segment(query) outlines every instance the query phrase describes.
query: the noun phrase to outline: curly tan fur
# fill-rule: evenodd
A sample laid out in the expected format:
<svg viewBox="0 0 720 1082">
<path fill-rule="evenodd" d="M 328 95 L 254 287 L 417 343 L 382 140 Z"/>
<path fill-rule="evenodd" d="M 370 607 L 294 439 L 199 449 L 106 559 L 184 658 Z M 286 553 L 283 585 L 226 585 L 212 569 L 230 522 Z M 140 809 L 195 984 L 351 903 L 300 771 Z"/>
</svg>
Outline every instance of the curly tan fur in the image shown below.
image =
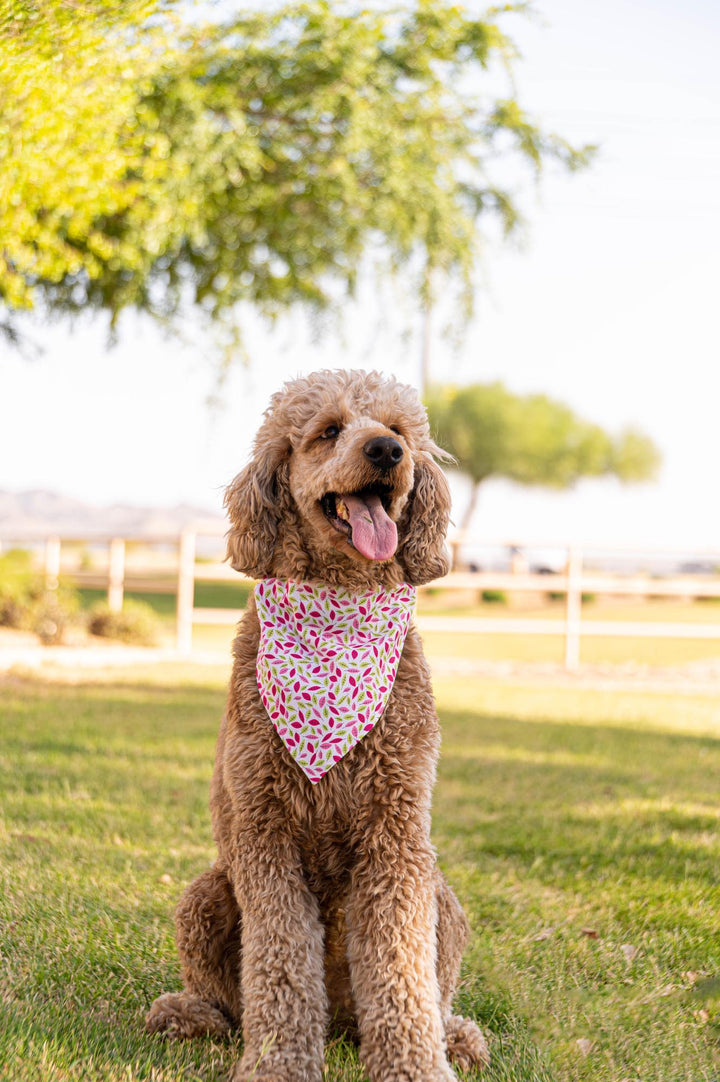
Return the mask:
<svg viewBox="0 0 720 1082">
<path fill-rule="evenodd" d="M 252 600 L 238 630 L 226 714 L 221 724 L 210 800 L 218 860 L 186 889 L 175 916 L 185 991 L 156 999 L 146 1020 L 149 1030 L 180 1037 L 224 1033 L 230 1025 L 242 1025 L 245 1052 L 232 1074 L 233 1082 L 322 1082 L 324 1034 L 331 1021 L 359 1035 L 361 1058 L 372 1082 L 447 1082 L 454 1078 L 447 1056 L 466 1069 L 487 1063 L 487 1045 L 475 1023 L 450 1013 L 468 926 L 460 905 L 438 869 L 430 838 L 430 805 L 439 745 L 439 728 L 427 666 L 416 630 L 410 628 L 388 706 L 373 731 L 313 786 L 293 761 L 264 711 L 255 681 L 259 626 Z M 432 456 L 441 453 L 430 438 L 425 412 L 414 391 L 376 373 L 321 372 L 288 384 L 271 400 L 249 464 L 229 486 L 226 501 L 231 523 L 227 550 L 234 567 L 250 575 L 316 581 L 358 590 L 426 582 L 448 570 L 443 544 L 450 509 L 447 482 Z M 393 472 L 388 515 L 398 523 L 396 556 L 383 562 L 367 559 L 329 522 L 319 502 L 326 492 L 356 492 L 376 480 L 363 446 L 374 436 L 392 436 L 405 452 Z M 339 434 L 323 438 L 331 425 Z"/>
</svg>

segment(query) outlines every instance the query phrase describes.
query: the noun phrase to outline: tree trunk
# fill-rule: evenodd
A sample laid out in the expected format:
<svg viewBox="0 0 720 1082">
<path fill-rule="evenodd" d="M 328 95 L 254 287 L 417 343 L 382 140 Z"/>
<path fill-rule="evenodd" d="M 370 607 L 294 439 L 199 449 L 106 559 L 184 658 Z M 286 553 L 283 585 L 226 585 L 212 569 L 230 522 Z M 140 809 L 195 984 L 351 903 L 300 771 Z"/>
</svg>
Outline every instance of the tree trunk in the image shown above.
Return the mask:
<svg viewBox="0 0 720 1082">
<path fill-rule="evenodd" d="M 431 341 L 432 317 L 434 302 L 434 269 L 432 263 L 428 260 L 425 267 L 423 285 L 421 289 L 421 305 L 422 327 L 420 371 L 420 394 L 423 400 L 431 383 Z"/>
<path fill-rule="evenodd" d="M 451 544 L 451 570 L 455 571 L 459 570 L 460 552 L 462 546 L 465 540 L 465 536 L 468 530 L 476 509 L 481 481 L 473 481 L 469 500 L 460 523 L 459 530 Z"/>
<path fill-rule="evenodd" d="M 432 303 L 430 299 L 427 299 L 422 310 L 422 334 L 420 384 L 420 395 L 423 401 L 430 385 L 430 372 L 431 356 L 430 352 L 431 342 L 431 327 Z"/>
</svg>

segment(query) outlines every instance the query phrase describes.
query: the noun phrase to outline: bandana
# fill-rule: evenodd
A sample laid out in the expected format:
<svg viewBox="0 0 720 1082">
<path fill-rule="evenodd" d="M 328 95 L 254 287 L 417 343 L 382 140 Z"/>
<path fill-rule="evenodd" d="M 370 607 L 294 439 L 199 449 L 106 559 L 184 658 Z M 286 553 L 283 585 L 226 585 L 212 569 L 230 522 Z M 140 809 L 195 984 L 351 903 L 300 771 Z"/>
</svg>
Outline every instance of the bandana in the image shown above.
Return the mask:
<svg viewBox="0 0 720 1082">
<path fill-rule="evenodd" d="M 315 583 L 304 583 L 268 578 L 255 585 L 255 597 L 260 626 L 260 641 L 257 660 L 257 683 L 265 709 L 288 750 L 311 782 L 315 783 L 374 727 L 384 710 L 394 682 L 415 601 L 415 588 L 405 584 L 387 593 L 382 589 L 357 595 Z"/>
</svg>

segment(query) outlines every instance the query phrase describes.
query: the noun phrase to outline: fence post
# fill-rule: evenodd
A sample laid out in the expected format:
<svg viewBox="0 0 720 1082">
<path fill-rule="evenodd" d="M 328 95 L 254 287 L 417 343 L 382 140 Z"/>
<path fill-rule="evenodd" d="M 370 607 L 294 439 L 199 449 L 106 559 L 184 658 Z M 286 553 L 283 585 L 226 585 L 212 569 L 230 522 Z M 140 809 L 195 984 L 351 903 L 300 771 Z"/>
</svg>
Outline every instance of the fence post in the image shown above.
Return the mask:
<svg viewBox="0 0 720 1082">
<path fill-rule="evenodd" d="M 582 600 L 582 551 L 579 546 L 574 545 L 569 548 L 566 572 L 567 587 L 566 596 L 565 668 L 569 670 L 575 670 L 579 667 L 580 651 L 581 618 Z"/>
<path fill-rule="evenodd" d="M 61 542 L 60 538 L 55 536 L 47 538 L 45 544 L 45 570 L 46 590 L 53 591 L 57 590 L 59 582 L 61 549 Z"/>
<path fill-rule="evenodd" d="M 119 538 L 115 538 L 110 541 L 109 558 L 108 599 L 109 609 L 114 612 L 122 611 L 124 590 L 125 556 L 125 541 Z"/>
<path fill-rule="evenodd" d="M 190 529 L 181 531 L 179 542 L 179 556 L 177 598 L 177 615 L 176 646 L 178 651 L 182 653 L 190 653 L 192 649 L 192 629 L 194 598 L 194 585 L 196 542 L 196 534 Z"/>
</svg>

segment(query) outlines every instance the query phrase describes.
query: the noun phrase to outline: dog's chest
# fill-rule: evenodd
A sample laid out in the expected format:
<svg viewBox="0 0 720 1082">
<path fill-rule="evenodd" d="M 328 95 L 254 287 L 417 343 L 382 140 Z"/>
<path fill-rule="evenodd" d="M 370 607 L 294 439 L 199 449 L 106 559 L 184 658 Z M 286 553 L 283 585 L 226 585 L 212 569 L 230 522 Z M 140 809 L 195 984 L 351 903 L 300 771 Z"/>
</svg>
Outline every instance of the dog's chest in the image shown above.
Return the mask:
<svg viewBox="0 0 720 1082">
<path fill-rule="evenodd" d="M 334 893 L 349 879 L 354 861 L 353 854 L 354 848 L 346 844 L 340 839 L 327 835 L 318 837 L 299 839 L 300 855 L 305 876 L 313 892 L 320 896 L 328 892 Z"/>
</svg>

